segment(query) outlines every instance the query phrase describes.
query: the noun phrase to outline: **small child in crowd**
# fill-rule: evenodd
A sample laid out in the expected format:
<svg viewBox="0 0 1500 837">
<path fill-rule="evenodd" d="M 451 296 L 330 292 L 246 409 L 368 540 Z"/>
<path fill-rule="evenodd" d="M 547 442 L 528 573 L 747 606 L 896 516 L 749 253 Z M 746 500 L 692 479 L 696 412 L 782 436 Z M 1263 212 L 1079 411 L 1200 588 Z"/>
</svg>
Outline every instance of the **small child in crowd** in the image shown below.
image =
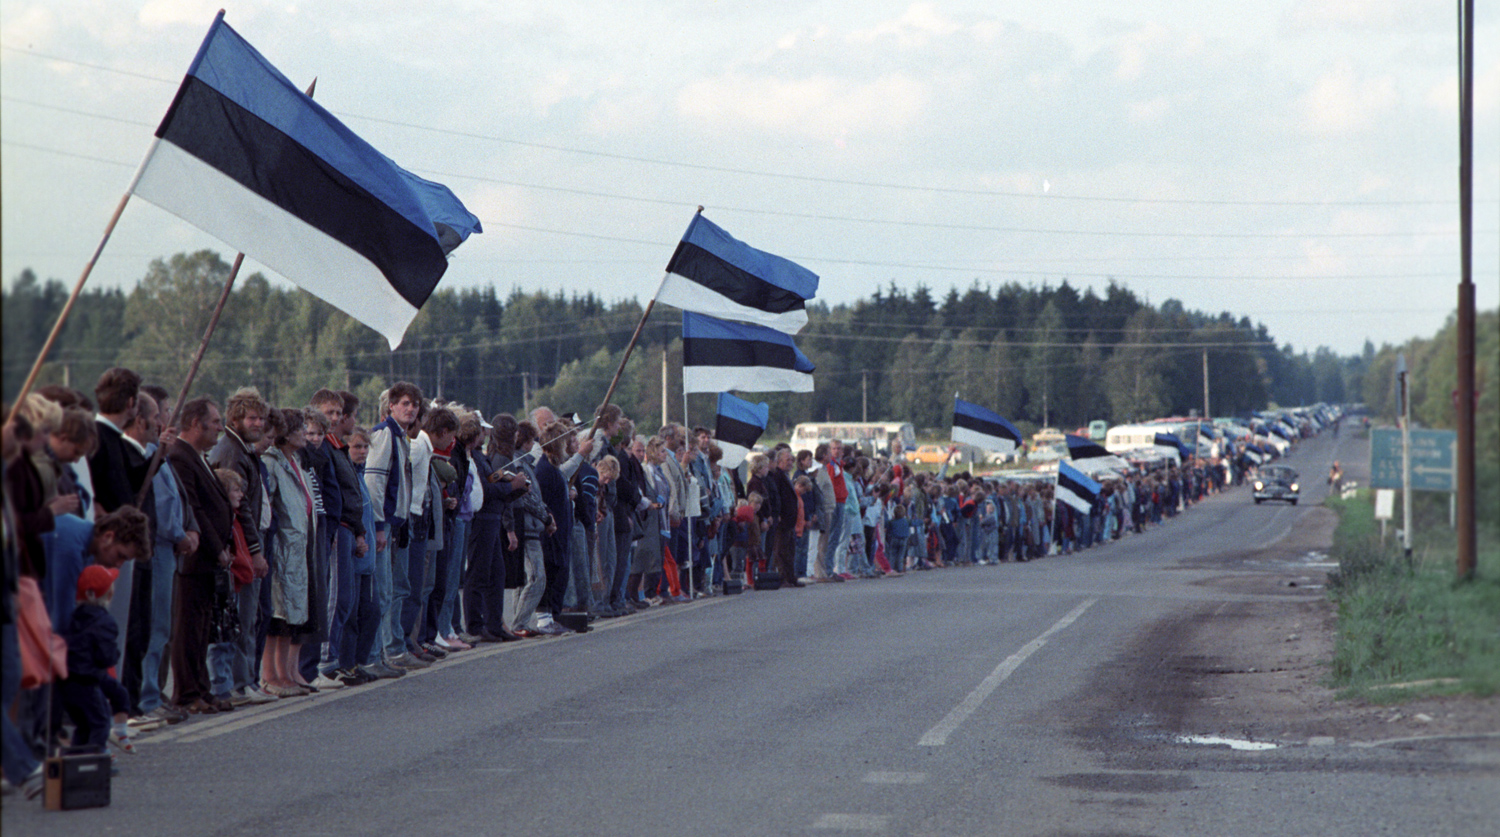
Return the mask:
<svg viewBox="0 0 1500 837">
<path fill-rule="evenodd" d="M 108 610 L 119 570 L 95 564 L 83 568 L 77 583 L 77 604 L 62 634 L 68 645 L 68 677 L 58 683 L 57 694 L 62 710 L 75 723 L 73 745 L 93 753 L 103 753 L 107 740 L 127 753 L 135 753 L 128 729 L 129 697 L 110 668 L 119 657 L 119 626 Z"/>
</svg>

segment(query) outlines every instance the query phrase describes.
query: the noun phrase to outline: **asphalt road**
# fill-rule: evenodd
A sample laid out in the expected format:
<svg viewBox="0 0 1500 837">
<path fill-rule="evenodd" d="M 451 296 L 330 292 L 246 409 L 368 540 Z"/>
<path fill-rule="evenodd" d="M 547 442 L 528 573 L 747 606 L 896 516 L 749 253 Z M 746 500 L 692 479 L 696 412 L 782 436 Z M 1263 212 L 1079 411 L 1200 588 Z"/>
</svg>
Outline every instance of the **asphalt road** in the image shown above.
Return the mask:
<svg viewBox="0 0 1500 837">
<path fill-rule="evenodd" d="M 1210 573 L 1182 562 L 1288 536 L 1323 491 L 1322 477 L 1336 450 L 1348 465 L 1362 448 L 1349 436 L 1306 442 L 1292 460 L 1307 476 L 1303 506 L 1253 505 L 1245 487 L 1213 498 L 1163 527 L 1076 556 L 705 600 L 602 623 L 590 634 L 483 647 L 406 678 L 192 721 L 142 739 L 139 756 L 122 756 L 110 808 L 53 814 L 8 796 L 2 822 L 6 834 L 286 835 L 290 834 L 763 835 L 867 833 L 930 835 L 1175 834 L 1480 834 L 1500 823 L 1500 761 L 1494 748 L 1312 747 L 1301 741 L 1259 751 L 1179 742 L 1163 722 L 1135 716 L 1098 689 L 1100 671 L 1130 667 L 1130 643 L 1158 619 L 1235 596 L 1197 583 Z"/>
</svg>

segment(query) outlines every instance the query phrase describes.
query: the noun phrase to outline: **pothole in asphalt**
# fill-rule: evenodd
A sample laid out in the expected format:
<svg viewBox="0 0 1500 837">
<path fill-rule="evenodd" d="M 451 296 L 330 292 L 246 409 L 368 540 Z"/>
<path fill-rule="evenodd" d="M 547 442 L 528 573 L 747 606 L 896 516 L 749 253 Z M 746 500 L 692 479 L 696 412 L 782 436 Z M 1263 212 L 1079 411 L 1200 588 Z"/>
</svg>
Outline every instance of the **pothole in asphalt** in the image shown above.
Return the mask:
<svg viewBox="0 0 1500 837">
<path fill-rule="evenodd" d="M 1216 745 L 1227 746 L 1234 750 L 1245 751 L 1259 751 L 1276 749 L 1278 745 L 1268 742 L 1260 742 L 1209 735 L 1178 735 L 1175 739 L 1177 743 L 1205 745 Z"/>
</svg>

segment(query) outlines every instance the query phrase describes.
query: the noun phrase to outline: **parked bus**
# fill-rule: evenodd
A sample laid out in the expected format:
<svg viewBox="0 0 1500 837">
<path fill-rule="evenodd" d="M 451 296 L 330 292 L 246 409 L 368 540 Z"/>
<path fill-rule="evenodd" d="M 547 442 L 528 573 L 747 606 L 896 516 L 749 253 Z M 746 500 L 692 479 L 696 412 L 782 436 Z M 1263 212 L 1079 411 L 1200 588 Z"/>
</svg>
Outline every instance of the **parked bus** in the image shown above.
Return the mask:
<svg viewBox="0 0 1500 837">
<path fill-rule="evenodd" d="M 824 422 L 820 423 L 802 423 L 794 426 L 789 442 L 794 450 L 815 450 L 817 445 L 837 439 L 848 445 L 853 444 L 866 451 L 889 456 L 894 442 L 900 441 L 904 451 L 915 450 L 916 443 L 913 425 L 909 423 Z"/>
</svg>

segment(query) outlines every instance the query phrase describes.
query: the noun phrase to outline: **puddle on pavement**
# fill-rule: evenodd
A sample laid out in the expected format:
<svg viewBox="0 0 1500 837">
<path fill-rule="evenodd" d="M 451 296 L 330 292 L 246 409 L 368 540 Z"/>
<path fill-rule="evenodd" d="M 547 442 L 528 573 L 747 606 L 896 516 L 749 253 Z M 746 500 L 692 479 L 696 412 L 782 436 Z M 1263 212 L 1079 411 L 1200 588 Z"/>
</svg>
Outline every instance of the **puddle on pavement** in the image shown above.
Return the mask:
<svg viewBox="0 0 1500 837">
<path fill-rule="evenodd" d="M 1246 751 L 1258 751 L 1276 749 L 1278 745 L 1268 742 L 1260 742 L 1209 735 L 1178 735 L 1175 739 L 1178 743 L 1208 745 L 1225 745 L 1235 750 Z"/>
</svg>

